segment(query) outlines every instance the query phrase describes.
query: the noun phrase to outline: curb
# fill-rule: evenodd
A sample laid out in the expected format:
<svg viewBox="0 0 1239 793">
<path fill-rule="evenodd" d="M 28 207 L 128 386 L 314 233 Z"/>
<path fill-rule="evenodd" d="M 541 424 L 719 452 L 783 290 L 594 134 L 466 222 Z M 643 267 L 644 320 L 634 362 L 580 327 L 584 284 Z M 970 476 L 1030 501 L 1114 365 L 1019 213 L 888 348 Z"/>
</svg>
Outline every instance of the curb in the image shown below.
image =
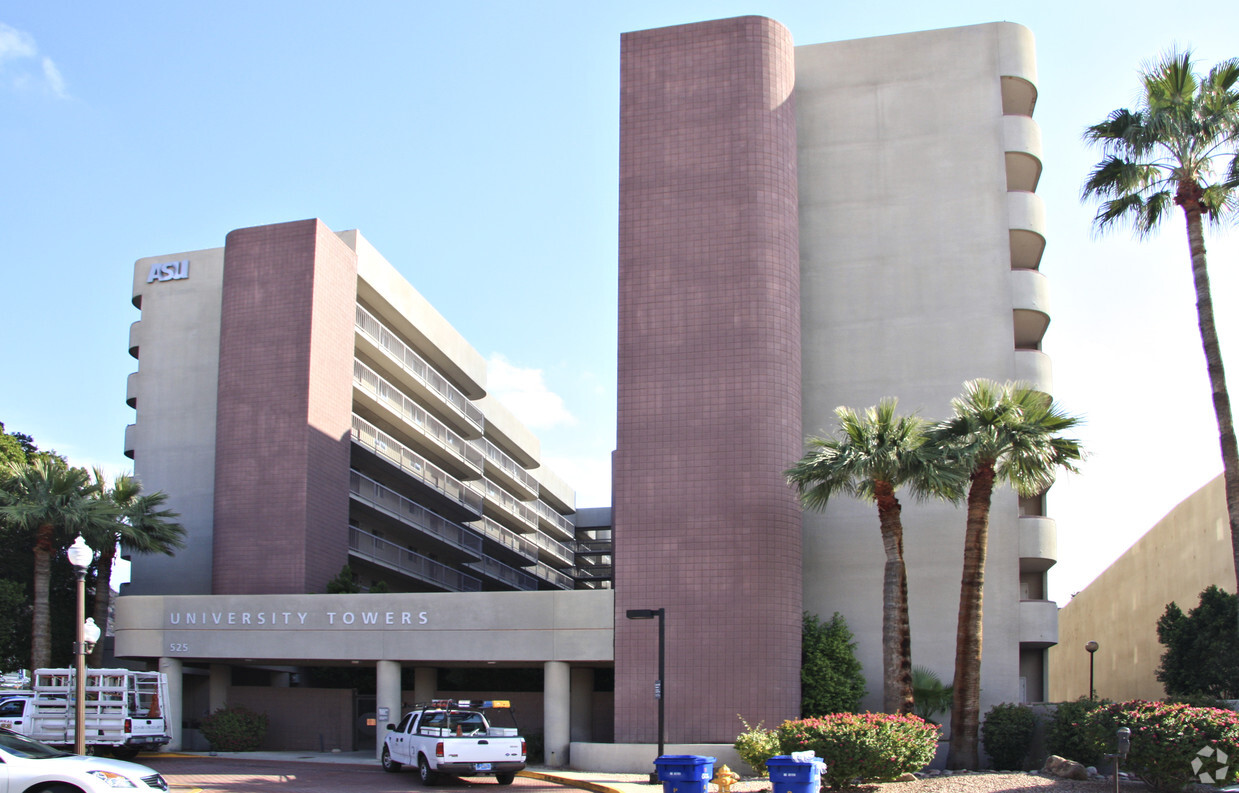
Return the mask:
<svg viewBox="0 0 1239 793">
<path fill-rule="evenodd" d="M 517 775 L 570 787 L 586 790 L 592 793 L 624 793 L 620 788 L 604 784 L 536 771 L 522 770 Z"/>
</svg>

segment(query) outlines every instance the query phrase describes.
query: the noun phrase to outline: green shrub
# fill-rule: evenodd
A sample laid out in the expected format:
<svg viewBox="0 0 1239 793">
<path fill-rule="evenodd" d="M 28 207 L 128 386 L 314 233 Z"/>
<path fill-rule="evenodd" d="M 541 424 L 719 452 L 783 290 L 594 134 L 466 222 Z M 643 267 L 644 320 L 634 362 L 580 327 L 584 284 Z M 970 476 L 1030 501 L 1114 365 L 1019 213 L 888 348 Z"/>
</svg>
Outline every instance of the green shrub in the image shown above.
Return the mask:
<svg viewBox="0 0 1239 793">
<path fill-rule="evenodd" d="M 1036 727 L 1036 717 L 1031 708 L 1024 705 L 1010 704 L 995 705 L 986 715 L 982 727 L 982 736 L 985 750 L 992 762 L 995 769 L 1006 770 L 1022 770 L 1031 747 Z"/>
<path fill-rule="evenodd" d="M 1094 749 L 1085 735 L 1085 717 L 1092 711 L 1109 703 L 1108 700 L 1093 700 L 1083 697 L 1074 701 L 1058 703 L 1047 730 L 1046 747 L 1049 754 L 1056 755 L 1078 762 L 1086 766 L 1097 766 L 1101 760 L 1101 754 Z"/>
<path fill-rule="evenodd" d="M 866 691 L 862 666 L 855 656 L 856 644 L 844 618 L 836 611 L 828 622 L 823 622 L 815 615 L 804 612 L 802 626 L 801 717 L 810 717 L 839 712 L 857 712 Z"/>
<path fill-rule="evenodd" d="M 893 781 L 903 774 L 923 768 L 933 759 L 939 738 L 939 728 L 914 715 L 835 713 L 823 717 L 784 722 L 777 730 L 780 752 L 785 755 L 795 751 L 812 750 L 828 764 L 823 780 L 834 789 L 844 788 L 856 782 L 876 782 Z"/>
<path fill-rule="evenodd" d="M 743 717 L 739 717 L 745 728 L 743 732 L 738 735 L 734 743 L 734 747 L 742 760 L 752 768 L 755 773 L 762 777 L 769 776 L 765 764 L 768 759 L 780 753 L 778 737 L 775 730 L 764 729 L 761 723 L 752 727 Z"/>
<path fill-rule="evenodd" d="M 1239 757 L 1239 714 L 1232 711 L 1137 700 L 1106 705 L 1090 712 L 1084 719 L 1086 738 L 1098 755 L 1114 752 L 1116 744 L 1116 732 L 1121 726 L 1131 729 L 1131 748 L 1121 767 L 1136 774 L 1154 790 L 1172 792 L 1182 790 L 1199 779 L 1198 773 L 1215 773 L 1220 767 L 1207 757 L 1201 758 L 1198 753 L 1207 748 L 1231 757 Z M 1224 779 L 1214 780 L 1219 787 L 1234 780 L 1237 767 L 1232 763 Z M 1203 766 L 1193 770 L 1192 762 L 1203 759 Z"/>
<path fill-rule="evenodd" d="M 238 705 L 225 707 L 217 710 L 201 720 L 200 727 L 201 732 L 213 751 L 255 751 L 260 747 L 268 727 L 268 718 L 266 714 L 260 714 Z"/>
<path fill-rule="evenodd" d="M 934 717 L 938 714 L 950 711 L 952 704 L 953 686 L 945 685 L 936 673 L 924 666 L 914 666 L 912 672 L 912 687 L 915 713 L 930 723 L 938 724 Z"/>
</svg>

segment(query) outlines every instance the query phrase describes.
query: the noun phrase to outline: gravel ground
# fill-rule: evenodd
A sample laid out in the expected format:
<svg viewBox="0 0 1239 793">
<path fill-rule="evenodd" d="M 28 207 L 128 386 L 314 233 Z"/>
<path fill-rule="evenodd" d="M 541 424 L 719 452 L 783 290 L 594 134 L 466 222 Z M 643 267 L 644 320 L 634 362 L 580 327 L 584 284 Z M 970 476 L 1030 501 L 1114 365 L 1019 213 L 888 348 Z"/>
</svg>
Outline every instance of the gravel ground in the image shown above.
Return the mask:
<svg viewBox="0 0 1239 793">
<path fill-rule="evenodd" d="M 1026 773 L 961 773 L 948 776 L 939 775 L 913 781 L 862 785 L 851 790 L 863 793 L 1021 793 L 1110 793 L 1114 789 L 1112 780 L 1073 781 L 1049 776 Z M 771 783 L 765 779 L 744 779 L 731 787 L 732 793 L 763 793 L 771 790 Z M 1140 781 L 1123 779 L 1120 786 L 1122 793 L 1148 793 L 1148 788 Z"/>
</svg>

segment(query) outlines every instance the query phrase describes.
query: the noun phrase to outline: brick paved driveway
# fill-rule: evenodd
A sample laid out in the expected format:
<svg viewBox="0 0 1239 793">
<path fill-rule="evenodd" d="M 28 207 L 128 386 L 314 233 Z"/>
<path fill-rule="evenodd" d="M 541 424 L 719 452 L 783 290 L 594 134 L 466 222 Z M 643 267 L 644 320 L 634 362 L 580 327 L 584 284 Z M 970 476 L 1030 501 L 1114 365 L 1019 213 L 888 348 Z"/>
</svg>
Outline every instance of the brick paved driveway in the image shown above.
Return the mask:
<svg viewBox="0 0 1239 793">
<path fill-rule="evenodd" d="M 156 755 L 144 755 L 137 761 L 155 769 L 164 776 L 173 791 L 184 793 L 197 790 L 203 793 L 405 793 L 424 790 L 414 770 L 395 774 L 383 772 L 379 765 L 351 765 L 288 761 L 247 760 L 219 757 L 160 757 Z M 510 787 L 499 787 L 491 777 L 480 777 L 473 780 L 448 780 L 430 790 L 482 793 L 564 793 L 568 788 L 540 780 L 518 777 Z"/>
</svg>

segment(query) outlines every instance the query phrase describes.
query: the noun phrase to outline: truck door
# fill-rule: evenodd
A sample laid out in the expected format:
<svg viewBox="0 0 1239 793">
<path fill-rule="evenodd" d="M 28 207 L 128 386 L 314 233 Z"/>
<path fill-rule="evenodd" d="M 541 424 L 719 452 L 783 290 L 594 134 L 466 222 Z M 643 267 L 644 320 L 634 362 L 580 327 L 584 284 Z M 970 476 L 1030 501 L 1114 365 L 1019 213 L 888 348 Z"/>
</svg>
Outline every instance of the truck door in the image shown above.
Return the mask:
<svg viewBox="0 0 1239 793">
<path fill-rule="evenodd" d="M 389 734 L 389 751 L 394 760 L 403 764 L 410 765 L 416 762 L 411 736 L 415 729 L 414 725 L 417 714 L 411 712 L 403 718 L 394 731 Z"/>
<path fill-rule="evenodd" d="M 26 707 L 29 699 L 11 699 L 0 703 L 0 728 L 6 728 L 24 734 L 30 732 L 26 723 Z"/>
</svg>

